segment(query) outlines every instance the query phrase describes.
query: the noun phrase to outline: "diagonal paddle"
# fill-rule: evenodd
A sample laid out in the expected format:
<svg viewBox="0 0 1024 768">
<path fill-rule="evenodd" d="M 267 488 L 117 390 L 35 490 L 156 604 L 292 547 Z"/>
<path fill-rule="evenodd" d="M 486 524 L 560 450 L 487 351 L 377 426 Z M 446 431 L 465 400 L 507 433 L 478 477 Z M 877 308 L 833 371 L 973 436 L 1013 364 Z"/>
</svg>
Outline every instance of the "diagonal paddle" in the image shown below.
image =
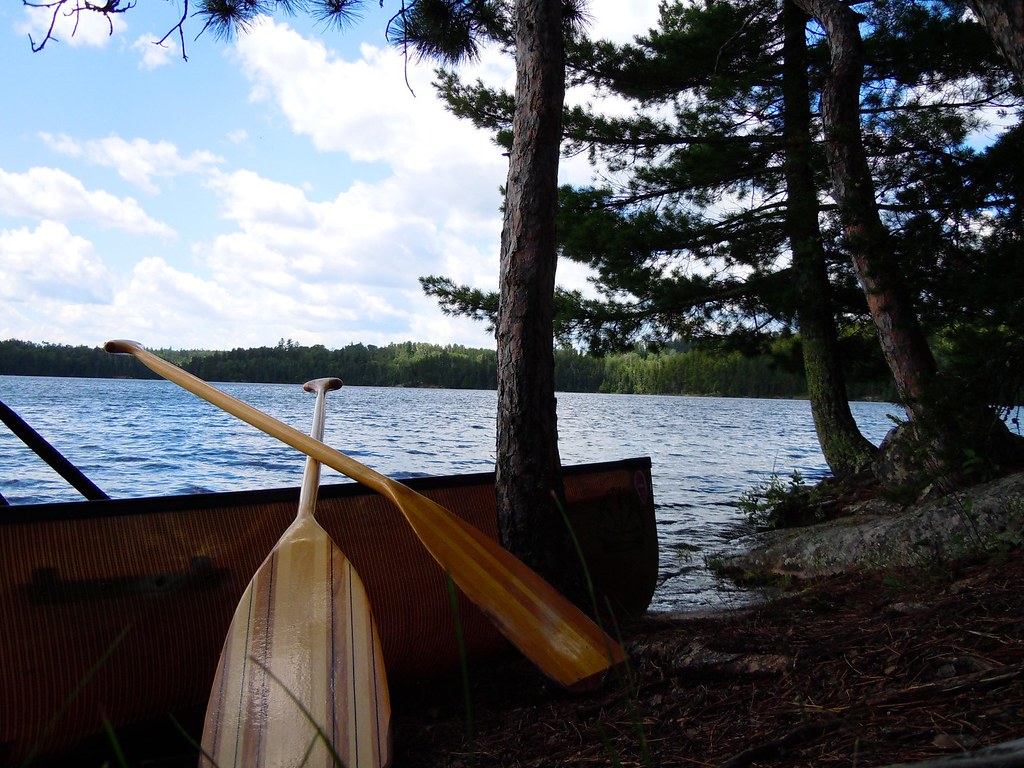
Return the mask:
<svg viewBox="0 0 1024 768">
<path fill-rule="evenodd" d="M 306 462 L 296 519 L 280 538 L 243 593 L 227 634 L 210 696 L 203 733 L 201 766 L 315 766 L 325 768 L 337 765 L 381 768 L 391 763 L 390 705 L 381 648 L 363 583 L 349 561 L 314 518 L 321 464 L 311 456 Z M 326 393 L 343 385 L 338 378 L 309 381 L 304 388 L 317 394 L 311 436 L 322 438 Z"/>
<path fill-rule="evenodd" d="M 422 495 L 229 395 L 145 350 L 135 341 L 109 341 L 105 347 L 108 352 L 129 353 L 162 376 L 228 412 L 385 496 L 399 508 L 427 550 L 463 591 L 516 647 L 555 682 L 572 689 L 583 690 L 599 686 L 608 669 L 626 658 L 623 649 L 580 610 L 523 563 L 477 529 Z"/>
</svg>

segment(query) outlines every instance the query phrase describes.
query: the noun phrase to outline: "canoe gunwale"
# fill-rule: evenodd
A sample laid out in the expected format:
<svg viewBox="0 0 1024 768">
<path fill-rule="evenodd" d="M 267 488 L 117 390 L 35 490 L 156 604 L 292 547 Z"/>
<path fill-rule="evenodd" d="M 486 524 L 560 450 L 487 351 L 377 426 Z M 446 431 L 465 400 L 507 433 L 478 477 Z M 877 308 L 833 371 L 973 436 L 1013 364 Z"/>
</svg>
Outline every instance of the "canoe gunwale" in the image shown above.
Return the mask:
<svg viewBox="0 0 1024 768">
<path fill-rule="evenodd" d="M 299 486 L 286 487 L 154 496 L 18 504 L 0 507 L 0 524 L 36 522 L 55 520 L 84 519 L 110 516 L 173 512 L 192 513 L 202 510 L 268 503 L 283 503 L 298 502 Z M 394 477 L 397 481 L 421 493 L 445 489 L 454 489 L 495 482 L 495 471 L 432 476 Z M 562 470 L 563 478 L 621 469 L 651 471 L 651 460 L 648 456 L 564 466 Z M 358 482 L 345 482 L 321 484 L 318 495 L 321 500 L 340 499 L 376 493 Z"/>
</svg>

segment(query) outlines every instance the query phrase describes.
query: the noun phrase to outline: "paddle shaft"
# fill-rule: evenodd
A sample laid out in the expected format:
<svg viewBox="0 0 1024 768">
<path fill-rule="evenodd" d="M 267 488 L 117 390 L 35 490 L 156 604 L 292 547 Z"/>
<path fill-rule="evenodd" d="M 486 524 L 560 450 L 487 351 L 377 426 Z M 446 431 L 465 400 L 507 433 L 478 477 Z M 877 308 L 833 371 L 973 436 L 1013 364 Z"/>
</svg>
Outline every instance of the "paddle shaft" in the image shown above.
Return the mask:
<svg viewBox="0 0 1024 768">
<path fill-rule="evenodd" d="M 109 499 L 108 495 L 99 488 L 39 434 L 15 412 L 2 402 L 0 402 L 0 418 L 8 428 L 63 478 L 89 500 L 102 500 Z"/>
<path fill-rule="evenodd" d="M 145 350 L 137 341 L 109 341 L 104 348 L 109 352 L 132 354 L 153 371 L 242 420 L 378 492 L 396 504 L 432 557 L 445 569 L 470 600 L 488 615 L 502 633 L 547 675 L 567 688 L 581 690 L 599 686 L 609 667 L 626 659 L 624 651 L 586 615 L 523 563 L 477 529 L 422 495 L 229 395 Z"/>
<path fill-rule="evenodd" d="M 284 423 L 222 391 L 193 375 L 153 354 L 134 341 L 122 340 L 107 341 L 104 348 L 107 352 L 132 354 L 145 365 L 158 374 L 256 428 L 278 439 L 305 454 L 312 457 L 389 498 L 393 497 L 391 486 L 396 483 L 389 478 L 330 448 L 318 440 Z"/>
<path fill-rule="evenodd" d="M 307 456 L 300 493 L 297 516 L 313 518 L 315 514 L 315 507 L 318 494 L 320 475 L 320 462 L 313 457 Z M 342 388 L 342 380 L 333 377 L 316 379 L 308 382 L 303 386 L 305 390 L 316 394 L 316 398 L 310 436 L 318 440 L 322 440 L 324 429 L 326 392 Z"/>
</svg>

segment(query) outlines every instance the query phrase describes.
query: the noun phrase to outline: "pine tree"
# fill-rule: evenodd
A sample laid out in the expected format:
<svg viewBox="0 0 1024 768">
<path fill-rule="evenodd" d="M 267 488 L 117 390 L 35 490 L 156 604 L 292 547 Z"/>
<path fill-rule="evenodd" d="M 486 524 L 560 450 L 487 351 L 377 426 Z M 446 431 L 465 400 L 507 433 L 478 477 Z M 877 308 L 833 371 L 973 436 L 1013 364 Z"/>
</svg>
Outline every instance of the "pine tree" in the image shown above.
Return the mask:
<svg viewBox="0 0 1024 768">
<path fill-rule="evenodd" d="M 561 330 L 597 350 L 621 347 L 640 339 L 658 343 L 679 336 L 696 339 L 725 334 L 733 345 L 755 344 L 759 330 L 799 328 L 822 448 L 837 475 L 862 467 L 869 450 L 850 416 L 838 362 L 834 316 L 848 323 L 864 317 L 864 298 L 876 304 L 875 320 L 891 328 L 877 311 L 878 285 L 865 294 L 853 282 L 872 278 L 853 257 L 848 196 L 828 205 L 827 195 L 834 190 L 870 190 L 863 197 L 877 217 L 875 248 L 858 250 L 869 255 L 890 249 L 888 286 L 907 295 L 902 303 L 887 301 L 886 306 L 903 308 L 897 330 L 918 341 L 902 350 L 889 342 L 890 362 L 909 404 L 915 402 L 915 381 L 935 375 L 917 306 L 955 305 L 955 292 L 937 295 L 945 269 L 986 216 L 980 186 L 949 183 L 971 167 L 972 152 L 964 143 L 984 107 L 997 106 L 1006 94 L 1005 72 L 993 70 L 988 41 L 955 3 L 877 2 L 869 8 L 862 87 L 855 88 L 845 136 L 867 135 L 862 161 L 828 177 L 822 121 L 808 106 L 822 105 L 830 129 L 834 127 L 828 42 L 797 8 L 762 0 L 664 5 L 660 27 L 630 47 L 584 41 L 570 51 L 572 77 L 635 99 L 635 116 L 610 119 L 580 108 L 566 112 L 566 152 L 588 152 L 628 180 L 617 187 L 562 190 L 560 240 L 563 254 L 595 267 L 603 302 L 563 293 Z M 447 77 L 441 84 L 453 110 L 495 130 L 500 140 L 507 134 L 506 97 Z M 460 286 L 429 281 L 425 286 L 451 310 L 465 309 L 473 300 Z M 806 55 L 802 43 L 814 41 Z"/>
</svg>

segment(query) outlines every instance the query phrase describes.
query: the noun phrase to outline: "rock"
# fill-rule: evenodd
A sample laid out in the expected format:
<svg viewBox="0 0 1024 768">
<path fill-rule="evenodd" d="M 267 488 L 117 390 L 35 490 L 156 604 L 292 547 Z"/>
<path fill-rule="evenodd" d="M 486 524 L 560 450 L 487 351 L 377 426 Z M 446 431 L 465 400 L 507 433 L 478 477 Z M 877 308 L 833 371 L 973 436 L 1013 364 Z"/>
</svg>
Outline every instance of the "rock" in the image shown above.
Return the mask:
<svg viewBox="0 0 1024 768">
<path fill-rule="evenodd" d="M 902 423 L 888 432 L 882 441 L 875 456 L 872 468 L 874 476 L 885 486 L 891 488 L 918 487 L 921 483 L 920 477 L 924 471 L 920 466 L 920 440 L 911 423 Z"/>
<path fill-rule="evenodd" d="M 854 515 L 807 527 L 762 532 L 751 538 L 748 552 L 723 559 L 717 568 L 725 573 L 779 574 L 802 578 L 825 576 L 859 569 L 871 570 L 894 566 L 942 566 L 952 560 L 981 552 L 1013 547 L 1024 541 L 1024 473 L 1016 473 L 991 482 L 904 508 L 877 498 L 852 508 Z"/>
<path fill-rule="evenodd" d="M 999 468 L 1007 472 L 1024 470 L 1024 437 L 1011 431 L 1005 422 L 987 411 L 976 418 L 945 425 L 944 430 L 957 439 L 946 441 L 929 435 L 913 422 L 901 422 L 885 436 L 874 457 L 871 470 L 879 482 L 893 492 L 916 494 L 919 502 L 935 497 L 977 479 L 978 473 Z M 948 444 L 956 446 L 952 454 Z"/>
</svg>

